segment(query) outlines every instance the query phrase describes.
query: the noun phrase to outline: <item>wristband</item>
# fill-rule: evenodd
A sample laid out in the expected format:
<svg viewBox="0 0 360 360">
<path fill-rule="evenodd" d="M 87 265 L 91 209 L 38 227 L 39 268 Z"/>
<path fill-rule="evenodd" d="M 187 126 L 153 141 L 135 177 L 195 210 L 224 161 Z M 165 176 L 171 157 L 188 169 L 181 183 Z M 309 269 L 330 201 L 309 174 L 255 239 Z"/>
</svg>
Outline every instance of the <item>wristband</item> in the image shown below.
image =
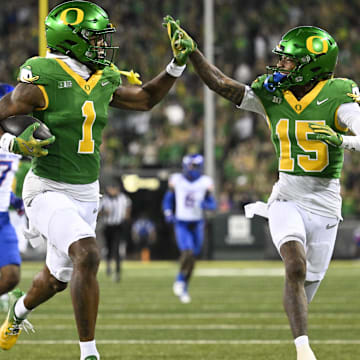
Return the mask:
<svg viewBox="0 0 360 360">
<path fill-rule="evenodd" d="M 177 78 L 181 76 L 186 67 L 186 64 L 182 66 L 177 65 L 174 61 L 174 59 L 172 59 L 172 61 L 168 64 L 166 68 L 166 72 L 170 75 Z"/>
<path fill-rule="evenodd" d="M 166 209 L 165 211 L 164 209 L 164 214 L 165 216 L 169 216 L 173 215 L 173 214 L 172 210 L 168 209 Z"/>
<path fill-rule="evenodd" d="M 0 149 L 5 150 L 3 151 L 11 152 L 13 143 L 13 138 L 14 140 L 15 136 L 7 132 L 3 134 L 0 139 Z"/>
</svg>

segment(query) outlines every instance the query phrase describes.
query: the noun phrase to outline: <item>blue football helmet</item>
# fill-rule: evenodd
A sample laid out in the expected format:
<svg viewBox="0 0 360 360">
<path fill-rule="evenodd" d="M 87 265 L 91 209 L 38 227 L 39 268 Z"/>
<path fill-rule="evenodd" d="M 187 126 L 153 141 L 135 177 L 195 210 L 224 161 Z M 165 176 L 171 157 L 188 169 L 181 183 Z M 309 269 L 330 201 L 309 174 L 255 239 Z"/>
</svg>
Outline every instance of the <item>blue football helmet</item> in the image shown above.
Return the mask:
<svg viewBox="0 0 360 360">
<path fill-rule="evenodd" d="M 8 84 L 4 83 L 0 83 L 0 98 L 1 98 L 8 93 L 14 90 L 14 87 Z"/>
<path fill-rule="evenodd" d="M 194 181 L 198 179 L 203 173 L 204 165 L 204 159 L 202 155 L 198 154 L 192 154 L 184 156 L 182 163 L 183 171 L 183 175 L 190 181 Z"/>
</svg>

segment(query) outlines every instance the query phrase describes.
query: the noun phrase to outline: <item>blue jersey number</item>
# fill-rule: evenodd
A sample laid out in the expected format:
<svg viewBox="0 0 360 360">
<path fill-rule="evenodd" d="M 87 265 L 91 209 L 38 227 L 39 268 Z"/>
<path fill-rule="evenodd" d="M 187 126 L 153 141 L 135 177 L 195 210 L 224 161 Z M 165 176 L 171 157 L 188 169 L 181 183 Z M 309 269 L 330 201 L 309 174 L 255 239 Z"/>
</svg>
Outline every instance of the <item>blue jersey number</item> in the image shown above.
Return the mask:
<svg viewBox="0 0 360 360">
<path fill-rule="evenodd" d="M 194 193 L 188 193 L 185 198 L 185 207 L 189 208 L 193 208 L 195 204 L 195 200 Z"/>
<path fill-rule="evenodd" d="M 12 165 L 12 161 L 0 161 L 0 186 L 2 185 L 8 173 L 11 169 Z"/>
</svg>

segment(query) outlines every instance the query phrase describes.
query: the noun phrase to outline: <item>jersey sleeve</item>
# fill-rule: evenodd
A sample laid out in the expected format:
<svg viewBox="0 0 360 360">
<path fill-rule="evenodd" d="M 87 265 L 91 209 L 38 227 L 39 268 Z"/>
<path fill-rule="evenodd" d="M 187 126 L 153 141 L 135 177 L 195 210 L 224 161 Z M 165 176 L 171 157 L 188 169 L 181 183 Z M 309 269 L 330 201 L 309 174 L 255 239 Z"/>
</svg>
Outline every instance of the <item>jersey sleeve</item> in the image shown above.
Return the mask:
<svg viewBox="0 0 360 360">
<path fill-rule="evenodd" d="M 359 89 L 358 86 L 353 80 L 344 78 L 336 78 L 331 80 L 330 87 L 334 93 L 336 93 L 338 98 L 340 99 L 342 103 L 358 102 L 360 99 Z"/>
<path fill-rule="evenodd" d="M 48 85 L 51 81 L 51 74 L 53 70 L 54 65 L 52 60 L 47 58 L 39 57 L 34 57 L 29 59 L 20 67 L 18 79 L 19 82 L 27 83 L 31 83 L 37 85 Z"/>
<path fill-rule="evenodd" d="M 204 175 L 204 180 L 206 187 L 207 190 L 211 192 L 214 190 L 214 182 L 212 178 L 206 175 Z"/>
<path fill-rule="evenodd" d="M 115 88 L 116 88 L 122 85 L 121 75 L 118 68 L 113 64 L 111 64 L 111 65 L 105 68 L 104 69 L 104 74 L 108 80 L 112 83 Z"/>
<path fill-rule="evenodd" d="M 177 182 L 178 182 L 180 174 L 176 173 L 174 174 L 172 174 L 169 179 L 169 183 L 168 181 L 170 187 L 174 188 L 175 187 Z"/>
</svg>

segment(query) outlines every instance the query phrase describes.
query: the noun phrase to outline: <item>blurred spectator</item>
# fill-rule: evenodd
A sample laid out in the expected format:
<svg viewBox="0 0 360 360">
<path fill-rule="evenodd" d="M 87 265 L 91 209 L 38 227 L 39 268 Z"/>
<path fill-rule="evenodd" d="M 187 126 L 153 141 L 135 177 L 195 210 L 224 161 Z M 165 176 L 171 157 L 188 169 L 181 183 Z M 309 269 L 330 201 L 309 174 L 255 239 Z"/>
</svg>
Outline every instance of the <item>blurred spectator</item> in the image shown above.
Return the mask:
<svg viewBox="0 0 360 360">
<path fill-rule="evenodd" d="M 151 247 L 156 241 L 156 228 L 154 223 L 149 218 L 146 213 L 142 213 L 137 220 L 133 223 L 131 231 L 132 239 L 135 249 L 135 258 L 144 262 L 150 261 L 151 257 Z"/>
</svg>

